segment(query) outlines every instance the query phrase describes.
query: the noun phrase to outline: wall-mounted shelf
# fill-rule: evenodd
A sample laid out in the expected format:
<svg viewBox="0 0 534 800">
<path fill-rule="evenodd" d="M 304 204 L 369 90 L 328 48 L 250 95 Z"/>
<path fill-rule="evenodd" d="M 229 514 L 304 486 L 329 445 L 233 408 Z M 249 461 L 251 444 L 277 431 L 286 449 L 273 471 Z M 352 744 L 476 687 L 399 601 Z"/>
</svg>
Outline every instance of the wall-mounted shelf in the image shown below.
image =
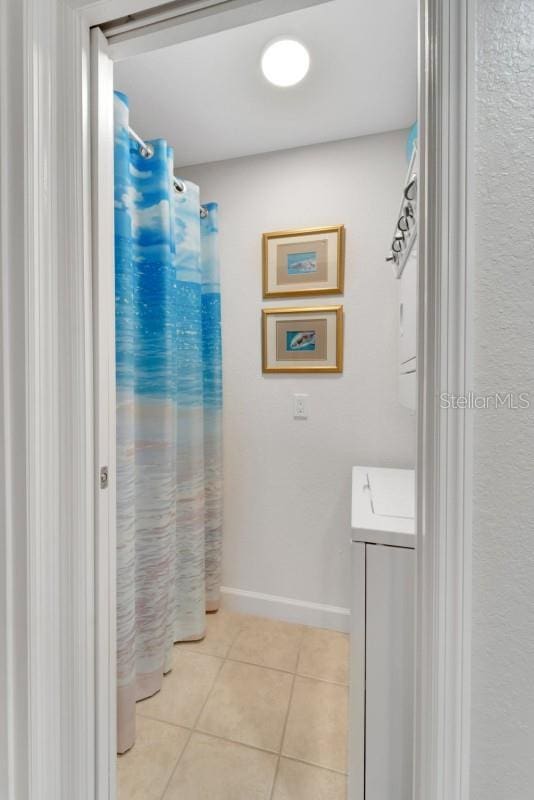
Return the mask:
<svg viewBox="0 0 534 800">
<path fill-rule="evenodd" d="M 389 255 L 385 259 L 392 264 L 394 274 L 397 279 L 401 277 L 407 258 L 417 234 L 417 147 L 414 146 L 407 173 L 398 214 L 393 233 Z"/>
<path fill-rule="evenodd" d="M 416 407 L 417 382 L 416 375 L 416 321 L 417 287 L 417 148 L 415 144 L 411 157 L 402 193 L 402 197 L 391 243 L 390 253 L 385 260 L 392 264 L 394 276 L 398 281 L 398 290 L 399 300 L 398 305 L 399 343 L 398 376 L 399 402 L 414 412 Z"/>
</svg>

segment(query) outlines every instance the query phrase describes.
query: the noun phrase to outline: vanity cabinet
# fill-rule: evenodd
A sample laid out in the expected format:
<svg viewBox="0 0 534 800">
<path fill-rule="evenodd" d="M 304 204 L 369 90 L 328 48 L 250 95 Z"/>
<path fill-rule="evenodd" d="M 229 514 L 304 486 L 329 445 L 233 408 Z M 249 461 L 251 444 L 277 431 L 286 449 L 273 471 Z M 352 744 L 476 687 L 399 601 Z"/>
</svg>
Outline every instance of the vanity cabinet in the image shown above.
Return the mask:
<svg viewBox="0 0 534 800">
<path fill-rule="evenodd" d="M 415 655 L 415 582 L 414 475 L 413 470 L 402 470 L 355 467 L 353 471 L 351 645 L 351 676 L 349 712 L 349 800 L 411 800 L 413 784 L 414 679 Z"/>
</svg>

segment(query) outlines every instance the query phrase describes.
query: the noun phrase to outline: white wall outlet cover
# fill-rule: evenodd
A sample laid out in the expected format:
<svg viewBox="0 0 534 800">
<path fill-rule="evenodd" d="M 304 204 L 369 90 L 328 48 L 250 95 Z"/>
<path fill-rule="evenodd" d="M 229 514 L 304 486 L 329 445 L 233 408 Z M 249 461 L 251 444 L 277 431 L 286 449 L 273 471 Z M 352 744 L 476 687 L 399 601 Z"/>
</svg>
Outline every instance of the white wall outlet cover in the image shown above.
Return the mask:
<svg viewBox="0 0 534 800">
<path fill-rule="evenodd" d="M 294 400 L 294 419 L 307 419 L 308 415 L 308 400 L 309 396 L 306 394 L 294 394 L 293 398 Z"/>
</svg>

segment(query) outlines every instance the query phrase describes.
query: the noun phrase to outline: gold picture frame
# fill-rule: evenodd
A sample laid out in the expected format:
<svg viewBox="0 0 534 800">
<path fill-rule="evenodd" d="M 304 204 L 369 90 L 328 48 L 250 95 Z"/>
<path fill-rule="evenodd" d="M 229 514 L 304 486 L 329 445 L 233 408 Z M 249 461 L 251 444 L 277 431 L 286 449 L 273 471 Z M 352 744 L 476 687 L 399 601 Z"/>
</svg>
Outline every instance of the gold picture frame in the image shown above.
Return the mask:
<svg viewBox="0 0 534 800">
<path fill-rule="evenodd" d="M 262 308 L 262 373 L 341 373 L 343 369 L 343 305 L 330 305 L 318 307 Z"/>
<path fill-rule="evenodd" d="M 319 295 L 342 294 L 344 289 L 345 255 L 345 225 L 328 226 L 268 232 L 262 234 L 262 264 L 263 298 L 282 298 Z"/>
</svg>

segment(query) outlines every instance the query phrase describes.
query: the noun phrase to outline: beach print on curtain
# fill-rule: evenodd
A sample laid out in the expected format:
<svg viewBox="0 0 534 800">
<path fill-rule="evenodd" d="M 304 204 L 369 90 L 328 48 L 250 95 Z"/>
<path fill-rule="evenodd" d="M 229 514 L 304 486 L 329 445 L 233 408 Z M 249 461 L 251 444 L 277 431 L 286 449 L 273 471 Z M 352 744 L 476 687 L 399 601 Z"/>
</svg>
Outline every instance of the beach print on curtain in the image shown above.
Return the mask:
<svg viewBox="0 0 534 800">
<path fill-rule="evenodd" d="M 217 252 L 217 204 L 206 205 L 207 214 L 201 218 L 198 186 L 186 181 L 180 194 L 173 185 L 173 151 L 163 139 L 151 141 L 152 154 L 143 155 L 138 144 L 129 135 L 128 99 L 115 92 L 115 249 L 116 289 L 117 434 L 117 545 L 118 751 L 125 752 L 135 741 L 135 702 L 159 691 L 164 675 L 170 668 L 173 642 L 203 638 L 206 612 L 218 609 L 221 550 L 221 347 L 219 270 Z"/>
</svg>

